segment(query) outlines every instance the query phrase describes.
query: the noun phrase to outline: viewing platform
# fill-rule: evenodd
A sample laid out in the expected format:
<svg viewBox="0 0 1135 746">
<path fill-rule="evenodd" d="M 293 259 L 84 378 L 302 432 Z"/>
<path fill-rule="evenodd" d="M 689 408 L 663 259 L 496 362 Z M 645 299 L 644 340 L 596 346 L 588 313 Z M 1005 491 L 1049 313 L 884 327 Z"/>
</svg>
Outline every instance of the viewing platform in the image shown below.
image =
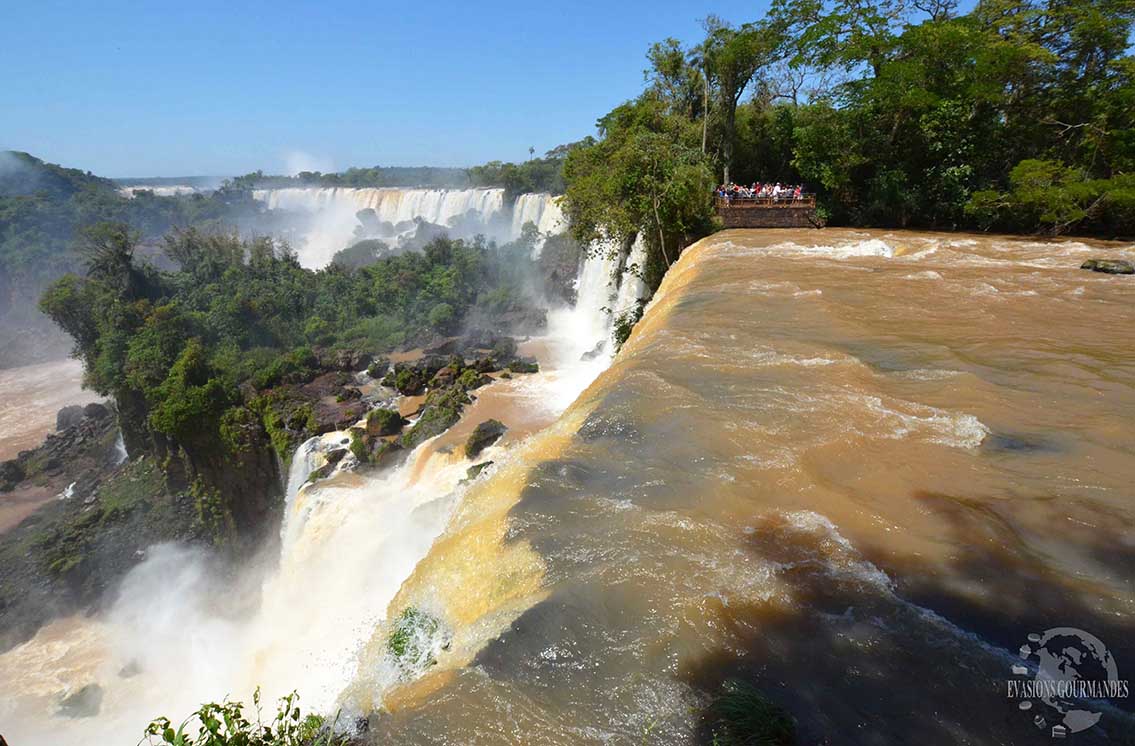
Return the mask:
<svg viewBox="0 0 1135 746">
<path fill-rule="evenodd" d="M 770 197 L 730 198 L 715 197 L 715 204 L 718 215 L 722 218 L 725 228 L 794 228 L 823 227 L 823 222 L 817 217 L 815 195 L 804 195 L 796 199 L 777 199 Z"/>
</svg>

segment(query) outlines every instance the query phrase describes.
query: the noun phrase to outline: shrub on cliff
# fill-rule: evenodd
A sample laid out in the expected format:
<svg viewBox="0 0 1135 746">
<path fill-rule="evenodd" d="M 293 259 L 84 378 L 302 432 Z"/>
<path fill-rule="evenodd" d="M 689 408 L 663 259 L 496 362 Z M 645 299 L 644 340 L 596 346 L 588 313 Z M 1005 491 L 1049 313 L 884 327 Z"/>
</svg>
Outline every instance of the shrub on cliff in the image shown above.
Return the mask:
<svg viewBox="0 0 1135 746">
<path fill-rule="evenodd" d="M 347 737 L 335 733 L 338 716 L 329 723 L 321 716 L 310 714 L 304 716 L 298 704 L 299 697 L 295 692 L 279 700 L 277 711 L 268 722 L 264 720 L 260 702 L 260 692 L 258 688 L 253 695 L 253 714 L 246 714 L 244 703 L 229 701 L 204 704 L 175 730 L 170 720 L 165 717 L 157 718 L 148 725 L 144 733 L 145 742 L 151 746 L 344 746 L 350 741 Z"/>
</svg>

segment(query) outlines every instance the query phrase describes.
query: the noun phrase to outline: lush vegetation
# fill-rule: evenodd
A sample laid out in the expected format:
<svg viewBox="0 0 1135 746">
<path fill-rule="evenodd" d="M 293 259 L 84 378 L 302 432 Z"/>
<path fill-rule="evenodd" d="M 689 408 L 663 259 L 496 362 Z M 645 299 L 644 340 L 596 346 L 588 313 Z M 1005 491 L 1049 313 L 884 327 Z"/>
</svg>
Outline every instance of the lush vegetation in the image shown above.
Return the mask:
<svg viewBox="0 0 1135 746">
<path fill-rule="evenodd" d="M 298 704 L 299 696 L 294 692 L 280 700 L 276 711 L 269 721 L 264 720 L 260 700 L 260 692 L 258 688 L 253 697 L 253 720 L 246 715 L 244 703 L 228 701 L 205 704 L 175 729 L 168 718 L 158 718 L 150 723 L 144 734 L 144 742 L 152 746 L 268 746 L 343 746 L 349 742 L 349 738 L 335 734 L 336 722 L 328 723 L 323 717 L 316 715 L 304 715 Z"/>
<path fill-rule="evenodd" d="M 525 307 L 532 237 L 501 248 L 480 240 L 435 239 L 418 252 L 406 252 L 351 270 L 334 263 L 319 273 L 302 268 L 287 247 L 267 238 L 243 240 L 231 234 L 207 233 L 193 229 L 175 231 L 165 239 L 164 256 L 179 269 L 165 272 L 136 256 L 138 234 L 123 224 L 101 223 L 85 231 L 81 252 L 87 274 L 68 274 L 53 283 L 42 296 L 41 309 L 71 336 L 84 363 L 86 386 L 115 399 L 131 453 L 151 452 L 161 459 L 176 488 L 193 493 L 202 520 L 218 540 L 241 532 L 232 499 L 246 490 L 241 482 L 272 483 L 262 472 L 269 441 L 286 461 L 294 432 L 313 434 L 311 405 L 275 391 L 277 387 L 303 383 L 330 368 L 341 353 L 382 354 L 402 344 L 456 331 L 470 315 L 487 322 Z"/>
<path fill-rule="evenodd" d="M 507 201 L 522 193 L 548 192 L 554 194 L 562 194 L 565 188 L 562 170 L 564 160 L 571 149 L 594 142 L 591 137 L 583 141 L 559 146 L 549 151 L 542 157 L 533 157 L 522 163 L 495 161 L 465 169 L 432 167 L 382 167 L 350 168 L 342 172 L 326 173 L 315 171 L 304 171 L 292 176 L 269 175 L 259 171 L 239 176 L 227 182 L 230 188 L 246 189 L 292 187 L 343 187 L 366 188 L 397 187 L 467 188 L 476 187 L 497 187 L 505 189 Z"/>
<path fill-rule="evenodd" d="M 737 27 L 707 18 L 704 37 L 688 47 L 671 38 L 650 47 L 644 94 L 599 118 L 599 141 L 569 153 L 565 163 L 566 204 L 577 239 L 622 238 L 639 231 L 650 241 L 654 268 L 671 263 L 683 245 L 711 229 L 710 185 L 724 181 L 802 183 L 819 194 L 821 210 L 834 224 L 1131 235 L 1135 230 L 1135 60 L 1128 50 L 1135 8 L 1128 0 L 987 0 L 961 15 L 954 0 L 776 0 L 765 17 Z"/>
</svg>

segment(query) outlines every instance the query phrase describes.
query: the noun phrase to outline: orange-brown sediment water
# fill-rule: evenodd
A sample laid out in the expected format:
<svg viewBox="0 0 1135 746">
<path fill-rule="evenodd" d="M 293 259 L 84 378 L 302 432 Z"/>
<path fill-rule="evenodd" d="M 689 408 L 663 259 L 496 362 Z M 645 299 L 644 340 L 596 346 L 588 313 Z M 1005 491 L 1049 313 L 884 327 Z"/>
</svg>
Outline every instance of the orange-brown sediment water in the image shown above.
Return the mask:
<svg viewBox="0 0 1135 746">
<path fill-rule="evenodd" d="M 1018 649 L 1031 635 L 1059 625 L 1087 630 L 1107 643 L 1123 674 L 1135 671 L 1135 531 L 1135 280 L 1079 270 L 1090 256 L 1132 257 L 1130 245 L 924 233 L 827 231 L 724 231 L 686 250 L 615 362 L 553 426 L 528 442 L 521 458 L 470 492 L 449 528 L 403 586 L 390 609 L 431 601 L 456 630 L 453 644 L 426 678 L 386 692 L 369 734 L 374 743 L 708 743 L 711 729 L 698 713 L 724 680 L 745 679 L 797 719 L 802 743 L 865 744 L 1033 743 L 1052 740 L 1005 690 Z M 1129 699 L 1076 738 L 1113 743 L 1131 728 Z"/>
</svg>

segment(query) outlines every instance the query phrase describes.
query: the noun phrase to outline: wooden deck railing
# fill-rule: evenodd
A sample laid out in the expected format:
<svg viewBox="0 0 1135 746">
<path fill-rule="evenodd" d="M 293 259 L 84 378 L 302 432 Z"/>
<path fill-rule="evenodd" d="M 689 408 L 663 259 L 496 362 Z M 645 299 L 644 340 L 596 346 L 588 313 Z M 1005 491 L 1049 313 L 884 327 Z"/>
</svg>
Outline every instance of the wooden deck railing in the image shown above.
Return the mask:
<svg viewBox="0 0 1135 746">
<path fill-rule="evenodd" d="M 729 208 L 789 208 L 794 207 L 815 208 L 816 204 L 815 194 L 805 194 L 798 198 L 794 198 L 790 196 L 777 198 L 769 197 L 733 197 L 729 198 L 715 197 L 715 204 L 718 209 Z"/>
</svg>

